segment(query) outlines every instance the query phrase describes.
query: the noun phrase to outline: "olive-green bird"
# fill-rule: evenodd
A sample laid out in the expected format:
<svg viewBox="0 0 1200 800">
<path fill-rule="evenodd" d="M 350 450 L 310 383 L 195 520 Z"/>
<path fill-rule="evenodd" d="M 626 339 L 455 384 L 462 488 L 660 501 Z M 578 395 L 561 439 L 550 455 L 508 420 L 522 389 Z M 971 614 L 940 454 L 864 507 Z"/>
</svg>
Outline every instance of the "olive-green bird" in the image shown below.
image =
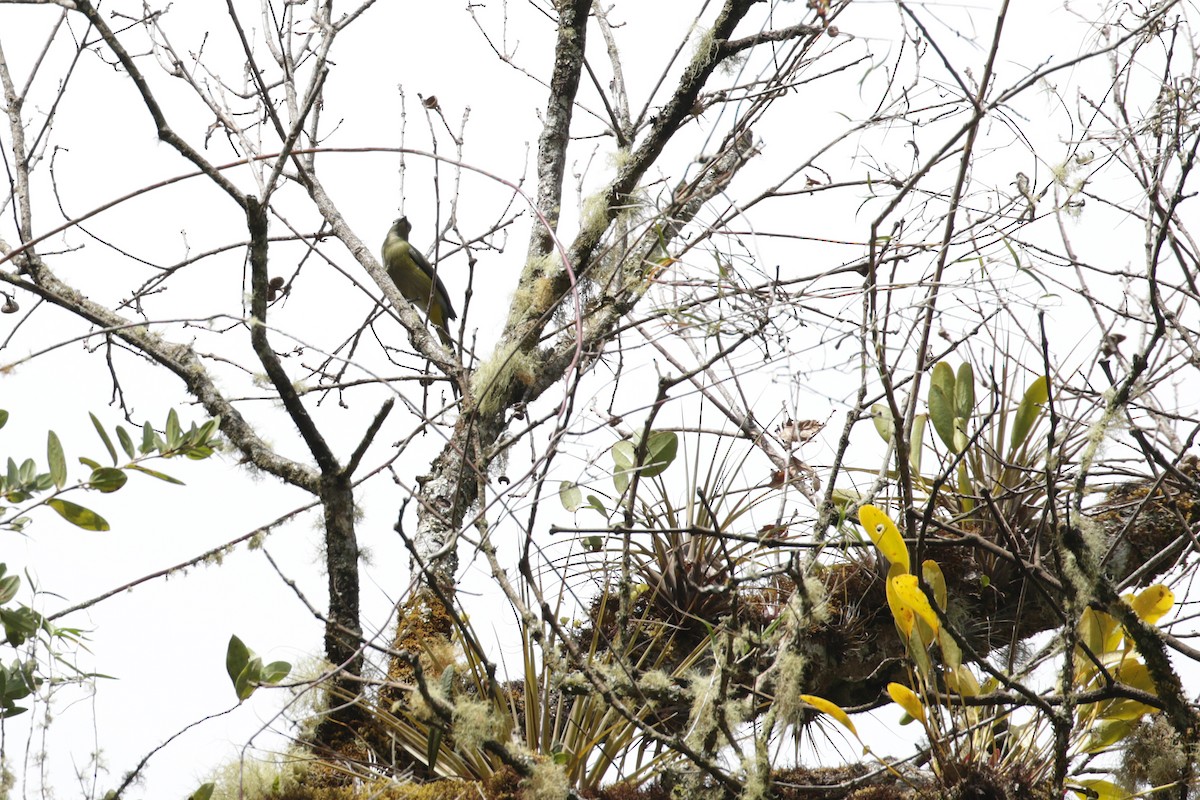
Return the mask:
<svg viewBox="0 0 1200 800">
<path fill-rule="evenodd" d="M 412 227 L 406 217 L 398 218 L 389 230 L 382 248 L 382 261 L 391 279 L 403 296 L 427 314 L 444 346 L 453 347 L 453 342 L 448 328 L 449 320 L 455 319 L 456 315 L 444 285 L 422 253 L 407 241 Z"/>
</svg>

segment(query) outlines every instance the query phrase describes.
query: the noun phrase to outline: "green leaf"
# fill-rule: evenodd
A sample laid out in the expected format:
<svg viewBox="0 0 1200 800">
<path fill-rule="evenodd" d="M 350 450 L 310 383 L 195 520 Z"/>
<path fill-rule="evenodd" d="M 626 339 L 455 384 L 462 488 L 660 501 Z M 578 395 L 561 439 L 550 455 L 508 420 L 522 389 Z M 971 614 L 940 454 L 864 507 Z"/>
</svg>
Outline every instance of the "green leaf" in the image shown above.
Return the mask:
<svg viewBox="0 0 1200 800">
<path fill-rule="evenodd" d="M 187 800 L 210 800 L 215 790 L 215 783 L 209 782 L 201 785 L 198 789 L 188 796 Z"/>
<path fill-rule="evenodd" d="M 835 488 L 831 494 L 831 498 L 832 502 L 838 510 L 840 514 L 845 514 L 847 510 L 859 506 L 862 502 L 862 495 L 858 491 L 850 489 Z"/>
<path fill-rule="evenodd" d="M 183 481 L 179 480 L 164 473 L 135 464 L 130 464 L 126 469 L 134 470 L 151 476 L 163 481 L 177 485 L 185 485 Z"/>
<path fill-rule="evenodd" d="M 587 498 L 587 503 L 588 507 L 596 511 L 604 518 L 607 519 L 607 512 L 601 500 L 596 495 L 589 494 Z"/>
<path fill-rule="evenodd" d="M 47 452 L 50 474 L 54 484 L 58 489 L 62 489 L 65 484 L 67 476 L 67 469 L 63 449 L 58 436 L 51 430 L 48 434 Z"/>
<path fill-rule="evenodd" d="M 672 431 L 652 431 L 647 439 L 645 466 L 641 469 L 644 477 L 654 477 L 662 473 L 676 458 L 678 447 L 678 435 Z"/>
<path fill-rule="evenodd" d="M 627 471 L 633 469 L 635 462 L 636 448 L 633 442 L 629 440 L 623 440 L 616 443 L 612 449 L 612 456 L 616 466 L 618 469 Z"/>
<path fill-rule="evenodd" d="M 142 442 L 139 449 L 142 454 L 147 454 L 156 451 L 156 434 L 148 420 L 143 424 L 142 435 Z"/>
<path fill-rule="evenodd" d="M 7 422 L 9 418 L 9 413 L 5 410 L 0 410 L 0 428 L 3 428 Z"/>
<path fill-rule="evenodd" d="M 22 463 L 20 467 L 19 474 L 22 485 L 30 485 L 36 480 L 37 472 L 36 463 L 31 459 L 26 458 Z"/>
<path fill-rule="evenodd" d="M 611 450 L 615 467 L 613 475 L 614 484 L 618 492 L 622 494 L 626 491 L 630 482 L 635 462 L 635 445 L 630 440 L 623 440 L 616 443 Z"/>
<path fill-rule="evenodd" d="M 260 682 L 264 684 L 275 685 L 287 677 L 293 667 L 289 662 L 283 661 L 277 661 L 267 664 L 262 668 L 261 673 Z"/>
<path fill-rule="evenodd" d="M 6 480 L 7 486 L 11 489 L 21 485 L 18 466 L 10 456 L 7 460 L 6 475 Z"/>
<path fill-rule="evenodd" d="M 212 447 L 205 445 L 196 445 L 186 449 L 184 454 L 188 459 L 195 460 L 203 460 L 208 458 L 213 455 L 214 451 Z"/>
<path fill-rule="evenodd" d="M 7 575 L 0 578 L 0 604 L 7 603 L 15 597 L 20 585 L 20 577 L 16 575 Z"/>
<path fill-rule="evenodd" d="M 93 470 L 96 470 L 102 468 L 99 463 L 89 458 L 84 457 L 80 457 L 78 460 L 84 465 L 88 467 Z"/>
<path fill-rule="evenodd" d="M 1048 382 L 1046 376 L 1039 376 L 1027 390 L 1016 412 L 1010 439 L 1010 450 L 1014 451 L 1024 444 L 1026 439 L 1041 413 L 1043 407 L 1049 398 Z"/>
<path fill-rule="evenodd" d="M 578 511 L 582 504 L 582 493 L 578 486 L 574 483 L 569 481 L 564 481 L 560 483 L 559 495 L 560 500 L 565 510 L 572 512 Z"/>
<path fill-rule="evenodd" d="M 975 403 L 973 370 L 970 364 L 965 362 L 959 367 L 955 385 L 955 391 L 954 395 L 956 416 L 969 420 L 973 415 Z"/>
<path fill-rule="evenodd" d="M 220 414 L 203 424 L 198 431 L 197 438 L 199 442 L 210 444 L 214 442 L 218 432 L 221 420 Z"/>
<path fill-rule="evenodd" d="M 262 670 L 262 662 L 258 656 L 252 656 L 242 671 L 234 682 L 235 688 L 239 701 L 243 701 L 249 698 L 258 687 L 261 680 Z"/>
<path fill-rule="evenodd" d="M 880 403 L 876 403 L 870 408 L 872 421 L 877 432 L 885 443 L 891 443 L 894 429 L 894 424 L 890 409 L 886 404 Z"/>
<path fill-rule="evenodd" d="M 954 429 L 953 440 L 955 452 L 960 453 L 965 450 L 969 441 L 969 437 L 965 428 L 966 420 L 962 417 L 955 417 L 954 422 Z"/>
<path fill-rule="evenodd" d="M 920 476 L 923 448 L 923 442 L 928 416 L 927 414 L 918 414 L 914 417 L 910 442 L 909 462 L 913 475 Z"/>
<path fill-rule="evenodd" d="M 171 409 L 168 414 L 165 435 L 168 449 L 174 450 L 180 447 L 183 438 L 178 416 L 175 410 Z"/>
<path fill-rule="evenodd" d="M 938 388 L 948 397 L 953 397 L 956 381 L 954 371 L 947 362 L 940 362 L 934 366 L 932 374 L 932 381 L 931 385 Z"/>
<path fill-rule="evenodd" d="M 123 450 L 130 460 L 135 459 L 137 455 L 131 436 L 123 426 L 118 425 L 116 429 L 118 440 Z"/>
<path fill-rule="evenodd" d="M 103 493 L 112 493 L 123 487 L 129 478 L 123 470 L 113 467 L 103 467 L 93 471 L 89 479 L 90 488 L 96 489 Z"/>
<path fill-rule="evenodd" d="M 102 440 L 111 458 L 114 465 L 117 464 L 117 453 L 109 436 L 100 422 L 94 414 L 89 412 L 89 415 L 98 434 Z"/>
<path fill-rule="evenodd" d="M 226 660 L 226 666 L 227 672 L 236 689 L 238 679 L 245 669 L 250 660 L 251 652 L 236 635 L 232 635 L 227 647 Z"/>
<path fill-rule="evenodd" d="M 931 385 L 927 401 L 929 412 L 929 417 L 937 434 L 944 444 L 953 451 L 957 452 L 954 447 L 954 412 L 951 396 L 936 385 Z"/>
<path fill-rule="evenodd" d="M 53 498 L 47 501 L 47 505 L 53 509 L 69 522 L 85 530 L 96 531 L 109 531 L 110 527 L 106 520 L 91 510 L 61 498 Z"/>
<path fill-rule="evenodd" d="M 22 605 L 15 608 L 0 608 L 0 623 L 3 627 L 5 636 L 9 645 L 18 647 L 38 632 L 45 624 L 44 618 L 34 610 Z M 10 687 L 3 690 L 11 697 L 11 682 L 14 677 L 19 677 L 19 673 L 15 671 L 9 676 Z M 22 697 L 26 695 L 28 691 L 15 696 Z"/>
</svg>

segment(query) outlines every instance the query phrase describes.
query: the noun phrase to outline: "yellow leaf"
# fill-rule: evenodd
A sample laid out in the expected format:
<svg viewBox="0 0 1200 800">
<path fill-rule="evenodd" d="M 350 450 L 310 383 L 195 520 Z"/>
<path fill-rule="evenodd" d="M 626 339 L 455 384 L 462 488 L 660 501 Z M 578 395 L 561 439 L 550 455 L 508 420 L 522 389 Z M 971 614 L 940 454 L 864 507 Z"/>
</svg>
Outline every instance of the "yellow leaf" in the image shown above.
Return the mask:
<svg viewBox="0 0 1200 800">
<path fill-rule="evenodd" d="M 909 715 L 925 724 L 926 716 L 924 708 L 919 698 L 911 689 L 898 683 L 893 682 L 888 684 L 887 690 L 892 699 L 906 711 Z"/>
<path fill-rule="evenodd" d="M 893 578 L 905 574 L 899 564 L 893 564 L 890 570 L 889 577 L 885 584 L 887 601 L 897 626 L 903 635 L 902 638 L 907 642 L 915 623 L 915 612 L 905 604 L 896 591 Z"/>
<path fill-rule="evenodd" d="M 939 564 L 933 560 L 925 560 L 922 564 L 922 571 L 924 580 L 931 588 L 938 606 L 943 610 L 947 609 L 947 591 L 945 578 Z"/>
<path fill-rule="evenodd" d="M 1092 797 L 1101 800 L 1126 800 L 1131 797 L 1126 791 L 1111 782 L 1099 779 L 1083 779 L 1076 782 L 1092 793 L 1073 787 L 1067 787 L 1074 793 L 1084 798 Z"/>
<path fill-rule="evenodd" d="M 975 697 L 981 693 L 980 686 L 974 675 L 967 666 L 961 664 L 955 669 L 946 671 L 944 675 L 947 686 L 950 690 L 966 697 Z"/>
<path fill-rule="evenodd" d="M 1132 720 L 1116 719 L 1099 720 L 1089 728 L 1089 736 L 1083 751 L 1087 753 L 1096 753 L 1107 749 L 1127 738 L 1132 732 L 1134 724 Z"/>
<path fill-rule="evenodd" d="M 938 631 L 937 640 L 943 655 L 943 660 L 948 668 L 952 670 L 958 669 L 962 664 L 962 655 L 959 647 L 947 629 L 942 629 Z"/>
<path fill-rule="evenodd" d="M 896 525 L 883 511 L 872 505 L 866 504 L 858 508 L 859 520 L 875 545 L 890 564 L 902 566 L 904 572 L 909 572 L 910 564 L 908 551 Z"/>
<path fill-rule="evenodd" d="M 1167 587 L 1161 583 L 1147 588 L 1131 599 L 1130 604 L 1139 617 L 1147 623 L 1154 624 L 1174 606 L 1174 593 Z"/>
<path fill-rule="evenodd" d="M 1079 630 L 1081 640 L 1096 657 L 1103 657 L 1106 653 L 1115 651 L 1121 637 L 1121 630 L 1113 617 L 1103 612 L 1098 612 L 1088 608 L 1081 615 Z"/>
<path fill-rule="evenodd" d="M 914 575 L 903 574 L 889 578 L 889 584 L 892 584 L 895 597 L 900 604 L 909 608 L 927 624 L 936 635 L 940 628 L 940 624 L 936 614 L 929 602 L 927 597 L 918 585 L 918 578 Z"/>
<path fill-rule="evenodd" d="M 842 708 L 832 702 L 818 696 L 802 694 L 800 699 L 817 710 L 832 717 L 846 728 L 858 738 L 858 735 L 854 725 L 850 718 Z"/>
</svg>

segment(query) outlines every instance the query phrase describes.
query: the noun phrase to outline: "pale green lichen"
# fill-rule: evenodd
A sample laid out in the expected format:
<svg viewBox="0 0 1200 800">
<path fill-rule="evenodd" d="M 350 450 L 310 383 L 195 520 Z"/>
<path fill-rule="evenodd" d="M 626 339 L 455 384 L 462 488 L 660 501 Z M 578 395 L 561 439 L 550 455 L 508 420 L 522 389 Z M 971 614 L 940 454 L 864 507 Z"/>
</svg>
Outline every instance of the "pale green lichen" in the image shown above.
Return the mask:
<svg viewBox="0 0 1200 800">
<path fill-rule="evenodd" d="M 1133 792 L 1143 789 L 1166 786 L 1182 778 L 1189 761 L 1188 751 L 1180 736 L 1163 715 L 1157 714 L 1142 720 L 1125 742 L 1125 747 L 1121 749 L 1123 763 L 1117 777 L 1128 791 Z"/>
<path fill-rule="evenodd" d="M 517 351 L 515 342 L 510 342 L 480 365 L 472 377 L 472 392 L 476 400 L 480 414 L 486 417 L 492 417 L 509 397 L 520 358 Z"/>
<path fill-rule="evenodd" d="M 481 752 L 486 742 L 501 742 L 506 739 L 507 727 L 504 721 L 489 704 L 463 697 L 454 704 L 453 717 L 455 748 L 459 751 L 465 753 Z"/>
<path fill-rule="evenodd" d="M 692 696 L 692 703 L 689 716 L 689 728 L 685 737 L 686 744 L 694 750 L 705 753 L 710 735 L 717 729 L 718 717 L 715 707 L 720 698 L 719 681 L 719 668 L 710 673 L 697 673 L 689 677 L 689 685 Z"/>
<path fill-rule="evenodd" d="M 784 651 L 777 656 L 774 664 L 775 676 L 772 706 L 780 719 L 785 725 L 798 726 L 804 722 L 809 706 L 799 698 L 804 693 L 806 660 L 802 655 L 791 651 Z"/>
<path fill-rule="evenodd" d="M 770 795 L 770 766 L 765 748 L 755 748 L 754 754 L 742 758 L 742 767 L 744 774 L 742 790 L 739 796 L 739 800 L 762 800 Z"/>
<path fill-rule="evenodd" d="M 640 690 L 652 696 L 662 696 L 674 691 L 674 682 L 664 670 L 651 670 L 639 676 L 638 685 Z"/>
<path fill-rule="evenodd" d="M 526 800 L 562 800 L 570 796 L 570 783 L 565 771 L 562 767 L 549 758 L 542 758 L 534 762 L 530 776 L 522 787 L 522 797 Z"/>
</svg>

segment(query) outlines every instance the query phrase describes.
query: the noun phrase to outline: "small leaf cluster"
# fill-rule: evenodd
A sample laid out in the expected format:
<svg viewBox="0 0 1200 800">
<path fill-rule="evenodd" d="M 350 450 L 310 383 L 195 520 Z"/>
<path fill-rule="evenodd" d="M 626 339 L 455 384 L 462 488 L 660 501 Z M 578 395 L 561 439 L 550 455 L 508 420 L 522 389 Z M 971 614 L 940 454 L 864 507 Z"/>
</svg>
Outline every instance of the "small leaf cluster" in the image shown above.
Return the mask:
<svg viewBox="0 0 1200 800">
<path fill-rule="evenodd" d="M 214 453 L 218 442 L 219 416 L 198 426 L 194 422 L 186 432 L 181 426 L 176 412 L 172 409 L 168 414 L 164 434 L 159 434 L 148 421 L 142 426 L 139 443 L 122 425 L 115 426 L 116 439 L 128 461 L 121 465 L 113 438 L 93 413 L 90 417 L 111 461 L 111 467 L 91 458 L 81 456 L 78 461 L 90 470 L 89 474 L 74 487 L 68 487 L 68 465 L 62 442 L 52 429 L 47 436 L 47 471 L 39 472 L 36 462 L 28 457 L 20 465 L 11 457 L 7 459 L 7 468 L 0 476 L 0 498 L 17 505 L 49 491 L 54 494 L 41 502 L 72 524 L 89 531 L 107 531 L 111 527 L 103 517 L 86 507 L 63 498 L 60 494 L 75 488 L 89 489 L 105 494 L 116 492 L 126 485 L 129 471 L 136 471 L 169 483 L 182 485 L 182 481 L 144 465 L 150 459 L 182 456 L 195 460 L 206 459 Z M 0 518 L 0 528 L 19 531 L 29 523 L 29 517 L 20 516 L 10 519 Z M 0 409 L 0 429 L 8 421 L 8 413 Z M 0 505 L 0 515 L 6 510 Z"/>
<path fill-rule="evenodd" d="M 0 562 L 0 622 L 3 626 L 6 644 L 12 647 L 18 647 L 42 630 L 53 633 L 53 629 L 37 611 L 20 604 L 10 605 L 20 588 L 20 578 L 16 575 L 7 574 L 7 565 Z M 32 659 L 23 660 L 15 659 L 7 666 L 0 662 L 0 719 L 17 715 L 25 711 L 24 707 L 17 706 L 16 702 L 28 696 L 40 686 L 43 681 L 36 673 L 36 662 Z"/>
<path fill-rule="evenodd" d="M 246 700 L 262 685 L 275 685 L 287 677 L 291 670 L 291 664 L 284 661 L 277 661 L 264 665 L 261 659 L 252 652 L 237 636 L 232 635 L 228 644 L 226 656 L 226 668 L 235 690 L 239 702 Z"/>
<path fill-rule="evenodd" d="M 654 478 L 659 476 L 676 460 L 679 442 L 677 434 L 672 431 L 653 430 L 646 436 L 644 451 L 639 462 L 639 450 L 643 450 L 641 434 L 617 442 L 610 451 L 613 462 L 612 478 L 618 494 L 625 494 L 635 474 L 642 478 Z M 595 511 L 607 521 L 609 512 L 604 503 L 596 494 L 588 494 L 585 503 L 582 491 L 577 483 L 565 480 L 559 486 L 559 497 L 565 509 L 573 513 L 585 507 Z M 598 536 L 584 537 L 584 543 L 591 551 L 599 550 L 603 540 Z"/>
</svg>

